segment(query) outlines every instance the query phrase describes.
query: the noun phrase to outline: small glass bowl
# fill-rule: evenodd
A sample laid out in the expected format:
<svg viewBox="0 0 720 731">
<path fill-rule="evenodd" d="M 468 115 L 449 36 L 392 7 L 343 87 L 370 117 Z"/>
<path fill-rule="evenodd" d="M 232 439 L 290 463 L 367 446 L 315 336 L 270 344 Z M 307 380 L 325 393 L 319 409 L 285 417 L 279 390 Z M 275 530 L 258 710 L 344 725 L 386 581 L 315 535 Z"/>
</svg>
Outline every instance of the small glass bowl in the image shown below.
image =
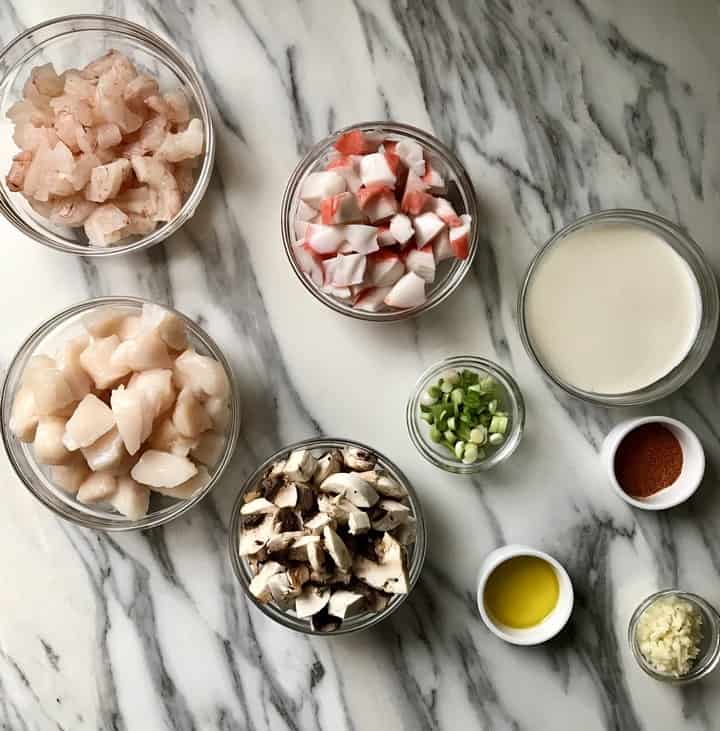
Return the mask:
<svg viewBox="0 0 720 731">
<path fill-rule="evenodd" d="M 137 314 L 147 300 L 133 297 L 106 297 L 93 299 L 74 305 L 50 318 L 36 329 L 21 346 L 9 365 L 0 398 L 0 427 L 4 446 L 10 462 L 18 477 L 34 497 L 64 519 L 89 528 L 108 531 L 123 531 L 152 528 L 168 523 L 188 511 L 202 500 L 218 482 L 231 459 L 238 436 L 241 416 L 239 394 L 230 365 L 217 345 L 204 330 L 183 314 L 163 305 L 182 320 L 186 326 L 190 344 L 200 353 L 212 356 L 223 366 L 230 384 L 230 416 L 227 427 L 225 448 L 216 465 L 210 470 L 211 480 L 189 500 L 175 500 L 151 491 L 151 512 L 137 520 L 131 520 L 121 514 L 78 502 L 74 497 L 53 484 L 46 472 L 47 467 L 39 464 L 35 459 L 32 446 L 17 439 L 9 427 L 13 402 L 28 360 L 34 355 L 44 353 L 54 355 L 57 347 L 67 339 L 82 332 L 81 322 L 86 315 L 106 309 L 126 311 L 130 314 Z"/>
<path fill-rule="evenodd" d="M 184 56 L 165 41 L 141 26 L 123 19 L 102 15 L 83 14 L 60 17 L 29 28 L 18 36 L 0 51 L 0 133 L 10 143 L 1 145 L 0 164 L 0 212 L 20 231 L 35 241 L 58 251 L 85 256 L 112 256 L 146 249 L 168 238 L 191 218 L 205 193 L 212 173 L 215 151 L 215 135 L 206 91 L 198 75 Z M 201 117 L 205 137 L 203 154 L 198 166 L 193 190 L 186 196 L 180 211 L 171 221 L 161 224 L 151 233 L 142 237 L 131 237 L 119 244 L 103 247 L 88 244 L 83 228 L 71 228 L 55 225 L 35 212 L 20 193 L 9 191 L 4 174 L 10 168 L 11 159 L 18 151 L 11 140 L 13 127 L 6 114 L 11 105 L 21 98 L 23 87 L 33 67 L 52 62 L 58 72 L 81 66 L 111 50 L 115 49 L 125 54 L 142 70 L 157 79 L 162 91 L 179 88 L 189 97 L 192 114 Z"/>
<path fill-rule="evenodd" d="M 242 486 L 232 510 L 228 535 L 228 545 L 231 563 L 236 577 L 249 600 L 268 617 L 289 629 L 310 635 L 330 637 L 353 633 L 373 627 L 391 615 L 405 602 L 419 579 L 425 559 L 427 542 L 426 527 L 418 495 L 405 476 L 396 465 L 378 451 L 361 443 L 345 439 L 317 438 L 300 441 L 285 447 L 278 451 L 261 464 Z M 276 461 L 286 458 L 292 450 L 301 449 L 317 450 L 342 449 L 349 446 L 373 452 L 377 459 L 377 464 L 398 482 L 406 488 L 412 516 L 416 521 L 417 534 L 415 543 L 408 549 L 408 594 L 393 594 L 384 610 L 377 612 L 364 612 L 343 621 L 339 628 L 333 631 L 319 631 L 312 628 L 309 619 L 298 618 L 271 603 L 261 603 L 250 591 L 249 586 L 254 576 L 247 562 L 239 553 L 240 521 L 244 495 L 256 487 L 267 468 Z"/>
<path fill-rule="evenodd" d="M 686 383 L 702 365 L 714 341 L 718 323 L 718 289 L 715 276 L 702 250 L 687 234 L 669 220 L 646 211 L 627 209 L 611 209 L 583 216 L 554 234 L 535 255 L 528 269 L 518 300 L 518 316 L 522 341 L 527 352 L 547 378 L 571 395 L 594 404 L 608 406 L 635 406 L 652 402 L 669 395 Z M 544 256 L 555 243 L 581 229 L 600 224 L 619 224 L 623 223 L 647 229 L 668 243 L 687 264 L 696 280 L 701 300 L 701 313 L 698 331 L 694 342 L 681 362 L 663 377 L 639 390 L 620 394 L 603 394 L 583 390 L 563 381 L 546 367 L 534 347 L 528 330 L 525 311 L 526 300 L 533 276 Z"/>
<path fill-rule="evenodd" d="M 648 675 L 656 680 L 665 682 L 675 685 L 684 685 L 705 677 L 715 669 L 720 661 L 720 616 L 714 607 L 698 595 L 674 589 L 666 589 L 653 594 L 646 598 L 634 611 L 628 626 L 628 639 L 632 653 L 641 669 Z M 702 624 L 703 638 L 700 653 L 687 675 L 679 677 L 657 672 L 646 661 L 639 647 L 636 630 L 641 616 L 645 610 L 657 600 L 666 597 L 675 597 L 685 600 L 696 607 L 701 612 L 703 620 Z"/>
<path fill-rule="evenodd" d="M 465 168 L 453 152 L 433 136 L 415 127 L 401 123 L 377 121 L 359 123 L 337 131 L 316 144 L 300 161 L 291 175 L 283 197 L 281 227 L 285 252 L 296 275 L 308 291 L 318 300 L 336 312 L 357 319 L 378 322 L 388 322 L 408 319 L 434 308 L 449 297 L 459 286 L 469 270 L 479 245 L 478 208 L 473 186 Z M 434 158 L 440 161 L 438 167 L 446 172 L 448 185 L 452 187 L 454 193 L 448 196 L 455 205 L 457 214 L 469 214 L 472 219 L 469 237 L 469 256 L 464 260 L 452 259 L 439 265 L 440 273 L 428 289 L 427 299 L 422 305 L 406 309 L 369 312 L 354 308 L 318 288 L 301 270 L 293 252 L 293 247 L 296 239 L 294 225 L 299 201 L 299 193 L 307 176 L 324 168 L 340 136 L 354 130 L 378 134 L 393 140 L 409 139 L 418 142 Z"/>
<path fill-rule="evenodd" d="M 525 414 L 524 400 L 516 381 L 507 371 L 497 364 L 484 358 L 473 356 L 454 356 L 442 360 L 429 367 L 418 379 L 407 402 L 406 409 L 406 421 L 411 441 L 423 457 L 433 465 L 448 472 L 459 474 L 470 474 L 488 470 L 501 463 L 511 456 L 518 446 L 524 430 Z M 420 399 L 425 390 L 436 383 L 443 372 L 450 369 L 459 370 L 465 369 L 484 372 L 496 379 L 505 392 L 505 402 L 502 410 L 510 413 L 510 428 L 503 445 L 488 454 L 486 459 L 467 464 L 453 456 L 442 446 L 431 441 L 429 437 L 430 427 L 420 416 Z"/>
</svg>

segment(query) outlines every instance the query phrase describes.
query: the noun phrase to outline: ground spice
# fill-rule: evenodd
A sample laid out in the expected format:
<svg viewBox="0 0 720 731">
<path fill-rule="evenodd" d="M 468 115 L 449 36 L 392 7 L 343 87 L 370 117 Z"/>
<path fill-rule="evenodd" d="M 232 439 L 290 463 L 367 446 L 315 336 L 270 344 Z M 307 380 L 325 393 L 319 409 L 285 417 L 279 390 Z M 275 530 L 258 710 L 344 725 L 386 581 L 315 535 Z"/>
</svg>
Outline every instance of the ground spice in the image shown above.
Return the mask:
<svg viewBox="0 0 720 731">
<path fill-rule="evenodd" d="M 659 423 L 649 423 L 640 426 L 628 433 L 621 442 L 615 454 L 614 468 L 617 480 L 624 492 L 632 497 L 641 498 L 647 497 L 673 484 L 680 474 L 683 463 L 683 453 L 679 441 L 668 428 Z"/>
</svg>

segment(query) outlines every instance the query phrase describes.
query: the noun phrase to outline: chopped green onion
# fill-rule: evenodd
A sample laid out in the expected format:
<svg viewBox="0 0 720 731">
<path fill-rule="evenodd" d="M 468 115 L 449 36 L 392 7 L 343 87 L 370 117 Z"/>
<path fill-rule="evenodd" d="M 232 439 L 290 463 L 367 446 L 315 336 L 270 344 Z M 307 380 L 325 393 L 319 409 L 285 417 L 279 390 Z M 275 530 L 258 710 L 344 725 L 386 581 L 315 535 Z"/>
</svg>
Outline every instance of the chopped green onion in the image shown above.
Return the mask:
<svg viewBox="0 0 720 731">
<path fill-rule="evenodd" d="M 490 422 L 489 431 L 492 434 L 498 433 L 503 435 L 506 433 L 508 422 L 508 417 L 495 415 Z"/>
<path fill-rule="evenodd" d="M 463 455 L 458 455 L 459 459 L 461 456 L 463 463 L 467 464 L 471 464 L 477 460 L 479 455 L 478 447 L 474 444 L 470 443 L 466 447 Z"/>
<path fill-rule="evenodd" d="M 433 442 L 437 443 L 441 442 L 443 436 L 439 429 L 435 426 L 432 426 L 430 433 L 430 438 Z"/>
<path fill-rule="evenodd" d="M 461 404 L 464 400 L 464 392 L 462 388 L 456 388 L 452 391 L 451 396 L 453 403 L 457 405 Z"/>
<path fill-rule="evenodd" d="M 456 435 L 453 431 L 448 429 L 444 433 L 444 437 L 448 442 L 452 442 L 454 444 L 456 440 Z"/>
<path fill-rule="evenodd" d="M 433 423 L 433 417 L 431 413 L 427 412 L 422 412 L 421 414 L 421 418 L 428 423 L 431 424 Z"/>
<path fill-rule="evenodd" d="M 493 399 L 488 403 L 487 408 L 487 409 L 489 413 L 494 415 L 495 414 L 497 410 L 498 404 L 497 400 Z"/>
<path fill-rule="evenodd" d="M 471 430 L 470 435 L 470 441 L 477 445 L 483 445 L 487 440 L 487 428 L 481 425 Z"/>
<path fill-rule="evenodd" d="M 448 429 L 455 431 L 456 429 L 456 420 L 454 416 L 447 419 L 447 425 Z"/>
<path fill-rule="evenodd" d="M 465 443 L 461 440 L 456 442 L 454 449 L 455 456 L 459 459 L 462 459 L 465 449 Z"/>
<path fill-rule="evenodd" d="M 443 394 L 448 394 L 453 390 L 454 386 L 451 382 L 443 381 L 440 387 Z"/>
<path fill-rule="evenodd" d="M 505 439 L 504 435 L 500 433 L 494 433 L 489 436 L 488 442 L 493 446 L 499 446 L 504 443 Z"/>
</svg>

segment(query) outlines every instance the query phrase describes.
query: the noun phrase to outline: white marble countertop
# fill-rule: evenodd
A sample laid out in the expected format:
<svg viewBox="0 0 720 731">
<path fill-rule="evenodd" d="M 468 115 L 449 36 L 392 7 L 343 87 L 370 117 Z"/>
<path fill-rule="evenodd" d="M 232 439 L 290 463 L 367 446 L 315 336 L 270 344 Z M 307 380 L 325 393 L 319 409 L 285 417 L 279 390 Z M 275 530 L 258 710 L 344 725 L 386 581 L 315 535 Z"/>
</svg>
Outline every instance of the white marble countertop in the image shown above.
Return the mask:
<svg viewBox="0 0 720 731">
<path fill-rule="evenodd" d="M 0 366 L 4 367 L 31 328 L 64 306 L 100 294 L 137 294 L 172 304 L 202 323 L 231 357 L 242 384 L 246 416 L 236 457 L 228 476 L 196 510 L 164 529 L 144 534 L 104 535 L 73 527 L 48 512 L 25 491 L 0 456 L 3 503 L 0 534 L 0 725 L 4 729 L 203 729 L 397 729 L 660 730 L 720 728 L 720 674 L 684 692 L 652 682 L 635 665 L 625 640 L 628 616 L 637 602 L 656 588 L 673 585 L 696 591 L 720 606 L 719 389 L 717 348 L 699 375 L 675 397 L 643 410 L 611 411 L 585 406 L 548 386 L 522 349 L 515 316 L 516 295 L 531 256 L 553 230 L 582 213 L 606 207 L 639 207 L 659 212 L 687 227 L 720 269 L 720 96 L 718 86 L 720 11 L 711 0 L 374 1 L 132 0 L 8 0 L 0 5 L 0 40 L 6 42 L 25 27 L 66 12 L 105 11 L 141 22 L 192 57 L 213 95 L 219 140 L 214 181 L 195 219 L 163 247 L 113 261 L 86 261 L 44 250 L 2 223 Z M 483 244 L 471 274 L 458 293 L 436 311 L 411 323 L 379 327 L 338 317 L 310 298 L 286 264 L 279 234 L 279 206 L 286 179 L 304 148 L 337 126 L 384 116 L 431 129 L 463 158 L 481 200 Z M 317 641 L 281 629 L 248 604 L 234 580 L 226 553 L 226 525 L 240 482 L 259 461 L 287 442 L 317 434 L 351 437 L 378 447 L 400 465 L 420 491 L 431 532 L 424 576 L 403 609 L 376 630 L 345 638 Z M 475 479 L 450 477 L 426 464 L 412 448 L 404 424 L 404 401 L 419 371 L 442 356 L 467 352 L 494 358 L 515 374 L 528 400 L 527 433 L 509 464 Z M 691 503 L 660 516 L 633 511 L 610 492 L 598 456 L 599 443 L 613 422 L 639 412 L 675 415 L 697 429 L 709 456 L 708 478 Z M 522 649 L 504 644 L 483 626 L 474 603 L 476 572 L 485 553 L 507 541 L 545 548 L 567 566 L 576 587 L 576 608 L 568 630 L 546 646 Z"/>
</svg>

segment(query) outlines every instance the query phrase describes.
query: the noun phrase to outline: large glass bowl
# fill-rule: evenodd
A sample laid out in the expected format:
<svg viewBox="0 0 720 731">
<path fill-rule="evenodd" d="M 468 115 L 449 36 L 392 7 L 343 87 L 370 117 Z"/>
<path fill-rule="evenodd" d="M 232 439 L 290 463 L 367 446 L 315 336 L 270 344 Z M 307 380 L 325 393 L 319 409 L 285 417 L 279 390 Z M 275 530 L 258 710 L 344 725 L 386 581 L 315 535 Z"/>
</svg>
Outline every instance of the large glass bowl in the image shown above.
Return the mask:
<svg viewBox="0 0 720 731">
<path fill-rule="evenodd" d="M 626 209 L 613 209 L 594 213 L 580 218 L 554 234 L 538 252 L 529 266 L 518 300 L 518 313 L 521 337 L 526 350 L 535 363 L 547 378 L 571 395 L 591 403 L 608 406 L 635 406 L 648 403 L 667 396 L 685 384 L 700 367 L 705 359 L 715 338 L 718 322 L 718 288 L 714 273 L 700 247 L 680 228 L 666 219 L 645 211 Z M 544 257 L 556 243 L 575 232 L 593 226 L 606 224 L 626 224 L 647 229 L 669 244 L 686 263 L 697 282 L 701 305 L 700 323 L 694 342 L 682 360 L 664 376 L 645 387 L 628 393 L 605 394 L 586 391 L 564 381 L 547 367 L 534 345 L 528 329 L 526 313 L 526 301 L 533 277 Z"/>
<path fill-rule="evenodd" d="M 231 367 L 220 349 L 205 331 L 180 312 L 166 307 L 184 322 L 190 343 L 198 353 L 212 356 L 223 366 L 230 384 L 230 414 L 223 451 L 216 464 L 209 469 L 211 480 L 188 500 L 176 500 L 151 491 L 150 512 L 139 520 L 131 520 L 122 515 L 98 506 L 81 504 L 71 495 L 54 485 L 49 477 L 46 466 L 40 465 L 35 459 L 32 446 L 17 439 L 9 427 L 13 402 L 26 365 L 32 356 L 40 354 L 53 355 L 61 343 L 82 331 L 82 318 L 106 309 L 125 311 L 129 314 L 138 314 L 146 300 L 132 297 L 107 297 L 89 300 L 72 306 L 52 317 L 37 328 L 22 345 L 10 363 L 0 397 L 0 406 L 2 439 L 11 464 L 19 479 L 35 498 L 63 518 L 86 527 L 108 531 L 122 531 L 153 528 L 167 523 L 188 511 L 207 495 L 220 479 L 233 454 L 239 431 L 241 414 L 239 395 Z"/>
<path fill-rule="evenodd" d="M 23 32 L 0 51 L 0 212 L 20 231 L 34 241 L 59 251 L 86 256 L 112 256 L 145 249 L 166 239 L 192 217 L 207 188 L 212 173 L 215 150 L 215 136 L 206 92 L 201 80 L 186 58 L 165 41 L 141 26 L 123 19 L 100 15 L 71 15 L 57 18 L 35 26 Z M 171 221 L 161 224 L 151 233 L 142 237 L 130 237 L 115 245 L 104 247 L 88 244 L 83 228 L 71 228 L 55 225 L 35 212 L 20 193 L 10 191 L 4 178 L 12 158 L 18 151 L 12 139 L 13 125 L 6 115 L 9 108 L 22 97 L 22 89 L 33 67 L 52 62 L 59 73 L 66 69 L 80 67 L 111 50 L 115 49 L 125 54 L 141 70 L 157 79 L 161 90 L 182 89 L 190 101 L 191 113 L 202 120 L 205 135 L 204 151 L 196 170 L 194 188 L 186 195 L 181 210 Z"/>
<path fill-rule="evenodd" d="M 375 626 L 395 612 L 407 598 L 420 577 L 426 554 L 426 528 L 418 495 L 398 467 L 378 451 L 363 444 L 345 439 L 318 438 L 300 441 L 283 448 L 271 456 L 257 468 L 241 488 L 233 508 L 228 535 L 230 560 L 235 574 L 249 600 L 267 616 L 286 628 L 307 634 L 331 637 L 355 632 Z M 333 631 L 320 631 L 312 629 L 309 619 L 298 618 L 281 609 L 272 602 L 266 603 L 260 602 L 250 591 L 249 587 L 253 574 L 246 559 L 240 556 L 239 545 L 241 511 L 245 495 L 257 486 L 267 468 L 276 461 L 284 459 L 295 449 L 305 449 L 321 451 L 335 448 L 342 449 L 347 446 L 356 447 L 372 452 L 377 458 L 377 464 L 398 482 L 406 488 L 412 516 L 416 521 L 417 535 L 415 543 L 408 550 L 408 594 L 393 594 L 384 610 L 377 612 L 364 612 L 343 621 L 339 628 Z"/>
<path fill-rule="evenodd" d="M 472 183 L 463 165 L 453 153 L 435 137 L 413 126 L 394 122 L 364 122 L 341 129 L 316 144 L 297 165 L 290 178 L 283 197 L 281 229 L 285 251 L 293 270 L 306 289 L 318 300 L 336 312 L 358 319 L 376 322 L 387 322 L 408 319 L 434 308 L 447 299 L 459 286 L 469 270 L 479 245 L 478 207 Z M 300 199 L 299 194 L 303 184 L 308 175 L 324 168 L 340 136 L 354 130 L 373 133 L 395 140 L 409 139 L 418 142 L 435 159 L 439 161 L 439 167 L 447 172 L 448 196 L 458 214 L 469 214 L 472 219 L 469 237 L 469 256 L 463 260 L 452 259 L 439 264 L 437 277 L 427 290 L 427 300 L 420 306 L 405 309 L 369 312 L 354 308 L 318 288 L 302 271 L 293 252 L 295 237 L 294 223 Z"/>
</svg>

